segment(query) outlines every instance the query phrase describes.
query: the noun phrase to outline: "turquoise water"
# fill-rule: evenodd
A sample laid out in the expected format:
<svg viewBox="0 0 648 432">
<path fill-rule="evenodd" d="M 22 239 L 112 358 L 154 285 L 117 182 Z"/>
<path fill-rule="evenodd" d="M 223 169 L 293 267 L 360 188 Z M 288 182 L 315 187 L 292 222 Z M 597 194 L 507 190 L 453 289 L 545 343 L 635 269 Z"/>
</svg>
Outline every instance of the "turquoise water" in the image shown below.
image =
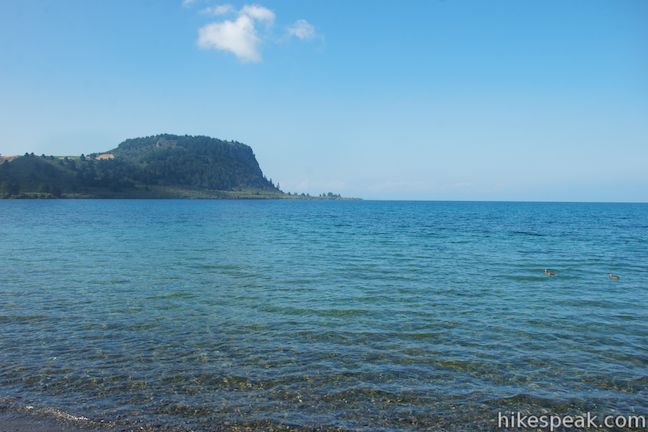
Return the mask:
<svg viewBox="0 0 648 432">
<path fill-rule="evenodd" d="M 491 430 L 499 412 L 648 414 L 648 204 L 602 204 L 288 201 L 52 201 L 0 201 L 0 410 L 42 413 L 67 413 L 67 419 L 94 428 L 177 430 L 245 429 L 260 430 Z M 621 275 L 620 281 L 610 281 L 608 271 Z M 544 277 L 545 267 L 557 272 L 555 277 Z"/>
</svg>

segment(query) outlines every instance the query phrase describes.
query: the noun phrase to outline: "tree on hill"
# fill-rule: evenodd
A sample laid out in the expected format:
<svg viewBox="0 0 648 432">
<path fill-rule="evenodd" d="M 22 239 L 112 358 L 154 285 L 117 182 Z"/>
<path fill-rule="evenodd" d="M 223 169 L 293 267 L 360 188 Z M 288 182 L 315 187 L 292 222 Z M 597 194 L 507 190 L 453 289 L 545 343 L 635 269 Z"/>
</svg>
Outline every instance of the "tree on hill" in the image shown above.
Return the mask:
<svg viewBox="0 0 648 432">
<path fill-rule="evenodd" d="M 126 140 L 116 148 L 106 153 L 107 157 L 100 160 L 82 155 L 78 158 L 45 156 L 37 158 L 29 152 L 8 164 L 6 160 L 0 166 L 0 178 L 6 194 L 9 183 L 16 183 L 22 193 L 53 193 L 60 190 L 60 194 L 75 193 L 88 195 L 103 194 L 107 191 L 120 194 L 136 189 L 151 192 L 153 186 L 160 188 L 180 188 L 185 190 L 228 191 L 252 190 L 277 193 L 280 189 L 264 176 L 250 147 L 238 142 L 223 141 L 203 136 L 188 136 L 159 135 L 150 137 Z"/>
</svg>

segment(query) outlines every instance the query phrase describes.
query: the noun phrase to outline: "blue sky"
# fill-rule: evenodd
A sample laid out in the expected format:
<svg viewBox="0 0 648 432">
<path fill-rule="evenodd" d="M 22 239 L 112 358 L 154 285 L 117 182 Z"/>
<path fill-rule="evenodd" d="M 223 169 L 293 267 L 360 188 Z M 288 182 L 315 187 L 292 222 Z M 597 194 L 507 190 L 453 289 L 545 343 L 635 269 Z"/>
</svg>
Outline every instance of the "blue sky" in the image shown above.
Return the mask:
<svg viewBox="0 0 648 432">
<path fill-rule="evenodd" d="M 640 0 L 504 1 L 264 1 L 252 2 L 120 0 L 3 0 L 0 4 L 0 154 L 77 154 L 111 149 L 125 138 L 163 133 L 198 134 L 242 141 L 252 146 L 265 173 L 288 191 L 318 193 L 328 191 L 367 198 L 396 199 L 648 201 L 648 2 Z"/>
</svg>

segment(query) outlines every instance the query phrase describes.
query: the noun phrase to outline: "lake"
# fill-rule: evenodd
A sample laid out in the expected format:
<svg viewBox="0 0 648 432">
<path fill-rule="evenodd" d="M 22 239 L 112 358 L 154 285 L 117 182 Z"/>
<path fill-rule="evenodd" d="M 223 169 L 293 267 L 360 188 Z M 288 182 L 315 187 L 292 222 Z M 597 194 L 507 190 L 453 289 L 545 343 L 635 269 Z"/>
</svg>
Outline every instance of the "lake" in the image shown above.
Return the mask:
<svg viewBox="0 0 648 432">
<path fill-rule="evenodd" d="M 493 430 L 499 413 L 648 415 L 648 204 L 337 201 L 52 200 L 1 200 L 0 211 L 0 412 L 49 417 L 95 430 L 351 430 L 356 431 Z M 621 276 L 619 281 L 609 279 L 609 271 Z"/>
</svg>

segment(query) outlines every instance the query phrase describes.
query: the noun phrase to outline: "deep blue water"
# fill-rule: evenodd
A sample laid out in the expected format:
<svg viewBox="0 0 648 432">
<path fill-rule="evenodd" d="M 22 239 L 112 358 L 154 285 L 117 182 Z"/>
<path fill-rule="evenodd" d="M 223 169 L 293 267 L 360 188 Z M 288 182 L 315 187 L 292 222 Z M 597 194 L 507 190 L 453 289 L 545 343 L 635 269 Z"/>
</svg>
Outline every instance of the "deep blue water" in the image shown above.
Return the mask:
<svg viewBox="0 0 648 432">
<path fill-rule="evenodd" d="M 648 414 L 648 204 L 621 204 L 269 201 L 5 201 L 0 201 L 0 409 L 63 413 L 87 417 L 94 428 L 102 423 L 120 429 L 145 427 L 175 430 L 315 428 L 370 431 L 492 429 L 498 412 Z M 620 281 L 610 281 L 608 271 L 621 275 Z M 545 267 L 557 272 L 555 277 L 543 276 Z"/>
</svg>

